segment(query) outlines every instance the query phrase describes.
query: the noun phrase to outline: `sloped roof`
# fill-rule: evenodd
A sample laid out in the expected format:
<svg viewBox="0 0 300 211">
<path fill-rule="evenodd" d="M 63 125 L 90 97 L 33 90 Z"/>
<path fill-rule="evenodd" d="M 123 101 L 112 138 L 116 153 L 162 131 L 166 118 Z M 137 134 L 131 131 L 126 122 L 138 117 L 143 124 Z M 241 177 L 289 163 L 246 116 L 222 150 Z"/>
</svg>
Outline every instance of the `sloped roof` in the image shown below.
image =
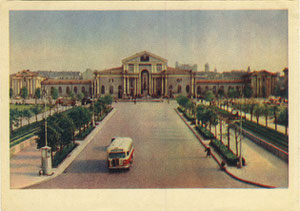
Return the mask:
<svg viewBox="0 0 300 211">
<path fill-rule="evenodd" d="M 245 81 L 243 80 L 197 80 L 196 83 L 242 83 Z"/>
<path fill-rule="evenodd" d="M 275 75 L 276 77 L 276 73 L 273 73 L 266 70 L 261 70 L 259 71 L 255 71 L 248 74 L 252 75 L 256 75 L 264 73 L 267 74 L 271 75 Z"/>
<path fill-rule="evenodd" d="M 39 76 L 39 74 L 35 72 L 31 72 L 30 70 L 23 70 L 19 72 L 14 74 L 11 74 L 11 76 L 20 77 L 24 77 L 31 76 L 29 77 L 34 76 Z"/>
<path fill-rule="evenodd" d="M 42 85 L 64 85 L 79 84 L 91 84 L 92 82 L 92 80 L 62 80 L 50 79 L 46 79 L 48 80 L 41 81 Z"/>
<path fill-rule="evenodd" d="M 179 69 L 171 67 L 167 67 L 166 73 L 169 74 L 190 74 L 191 72 L 191 70 L 189 70 Z"/>
<path fill-rule="evenodd" d="M 133 55 L 122 60 L 122 64 L 123 63 L 134 58 L 141 56 L 145 54 L 146 54 L 157 59 L 161 60 L 165 62 L 169 61 L 168 60 L 161 57 L 150 52 L 146 51 L 142 51 L 142 52 L 137 53 Z"/>
<path fill-rule="evenodd" d="M 122 67 L 118 67 L 102 70 L 94 72 L 97 74 L 121 74 L 123 71 L 123 67 L 121 66 Z"/>
</svg>

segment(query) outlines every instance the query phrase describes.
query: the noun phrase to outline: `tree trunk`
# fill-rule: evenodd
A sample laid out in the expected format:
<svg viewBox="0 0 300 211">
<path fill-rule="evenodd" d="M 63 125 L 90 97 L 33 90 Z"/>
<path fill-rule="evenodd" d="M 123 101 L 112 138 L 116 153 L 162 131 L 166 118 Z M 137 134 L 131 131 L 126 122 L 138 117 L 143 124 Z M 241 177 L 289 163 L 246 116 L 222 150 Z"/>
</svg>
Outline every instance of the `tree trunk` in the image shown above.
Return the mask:
<svg viewBox="0 0 300 211">
<path fill-rule="evenodd" d="M 259 116 L 255 117 L 257 118 L 257 125 L 259 125 Z"/>
<path fill-rule="evenodd" d="M 238 138 L 237 133 L 237 129 L 235 126 L 235 134 L 236 148 L 236 155 L 238 155 Z"/>
<path fill-rule="evenodd" d="M 228 126 L 228 143 L 227 148 L 230 149 L 230 128 Z"/>
<path fill-rule="evenodd" d="M 275 131 L 277 131 L 277 116 L 275 114 Z"/>
<path fill-rule="evenodd" d="M 268 126 L 268 116 L 265 116 L 266 126 L 267 128 Z"/>
<path fill-rule="evenodd" d="M 220 140 L 222 143 L 222 120 L 220 120 Z"/>
</svg>

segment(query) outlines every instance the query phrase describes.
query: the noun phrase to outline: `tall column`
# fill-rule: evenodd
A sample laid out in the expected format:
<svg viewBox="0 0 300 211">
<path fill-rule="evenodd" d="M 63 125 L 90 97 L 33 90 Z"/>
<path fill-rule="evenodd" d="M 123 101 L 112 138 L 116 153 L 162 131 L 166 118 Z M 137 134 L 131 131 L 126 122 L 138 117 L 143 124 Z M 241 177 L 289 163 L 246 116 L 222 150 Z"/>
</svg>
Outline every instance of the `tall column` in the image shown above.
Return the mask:
<svg viewBox="0 0 300 211">
<path fill-rule="evenodd" d="M 124 74 L 123 77 L 123 95 L 126 95 L 126 79 Z"/>
<path fill-rule="evenodd" d="M 153 94 L 152 93 L 152 75 L 149 74 L 149 95 Z"/>
<path fill-rule="evenodd" d="M 168 95 L 168 90 L 167 77 L 165 79 L 165 95 Z"/>
<path fill-rule="evenodd" d="M 141 78 L 140 76 L 137 80 L 137 86 L 138 94 L 141 94 Z"/>
<path fill-rule="evenodd" d="M 136 93 L 136 78 L 133 78 L 133 94 L 135 97 Z"/>
<path fill-rule="evenodd" d="M 154 93 L 157 94 L 157 89 L 156 85 L 157 83 L 157 79 L 155 77 L 154 82 Z"/>
<path fill-rule="evenodd" d="M 164 78 L 162 76 L 162 80 L 161 91 L 161 95 L 164 96 Z"/>
<path fill-rule="evenodd" d="M 130 94 L 130 84 L 129 81 L 130 83 L 130 78 L 128 76 L 127 78 L 127 94 Z"/>
</svg>

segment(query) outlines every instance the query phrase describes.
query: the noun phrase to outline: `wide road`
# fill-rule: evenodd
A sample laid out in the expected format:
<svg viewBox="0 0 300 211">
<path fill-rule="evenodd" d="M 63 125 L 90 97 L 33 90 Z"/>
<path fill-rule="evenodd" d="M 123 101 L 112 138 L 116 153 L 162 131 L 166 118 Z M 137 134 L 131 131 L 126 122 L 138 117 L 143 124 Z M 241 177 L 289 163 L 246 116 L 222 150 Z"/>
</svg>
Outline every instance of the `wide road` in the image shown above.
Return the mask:
<svg viewBox="0 0 300 211">
<path fill-rule="evenodd" d="M 230 177 L 220 170 L 215 161 L 210 157 L 206 157 L 203 146 L 199 142 L 180 118 L 174 111 L 174 104 L 147 102 L 138 102 L 137 104 L 129 103 L 117 103 L 113 105 L 117 111 L 67 169 L 64 173 L 49 181 L 30 187 L 31 188 L 85 189 L 92 188 L 96 189 L 101 188 L 170 188 L 255 188 L 254 186 L 248 185 L 235 180 Z M 135 155 L 133 165 L 129 171 L 124 170 L 112 172 L 108 172 L 106 157 L 106 148 L 109 144 L 112 136 L 123 136 L 132 137 L 134 141 Z"/>
</svg>

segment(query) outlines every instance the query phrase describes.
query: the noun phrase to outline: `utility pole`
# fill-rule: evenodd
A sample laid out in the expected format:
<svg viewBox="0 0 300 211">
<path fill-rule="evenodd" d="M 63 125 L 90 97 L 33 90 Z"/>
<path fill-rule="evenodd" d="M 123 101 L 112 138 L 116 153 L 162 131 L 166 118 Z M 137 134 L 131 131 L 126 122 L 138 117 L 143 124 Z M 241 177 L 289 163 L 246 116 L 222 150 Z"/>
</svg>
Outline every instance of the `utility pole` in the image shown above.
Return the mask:
<svg viewBox="0 0 300 211">
<path fill-rule="evenodd" d="M 47 120 L 46 107 L 47 95 L 47 91 L 45 87 L 43 91 L 44 93 L 43 92 L 44 96 L 45 108 L 44 110 L 45 118 L 45 146 L 47 146 Z"/>
</svg>

